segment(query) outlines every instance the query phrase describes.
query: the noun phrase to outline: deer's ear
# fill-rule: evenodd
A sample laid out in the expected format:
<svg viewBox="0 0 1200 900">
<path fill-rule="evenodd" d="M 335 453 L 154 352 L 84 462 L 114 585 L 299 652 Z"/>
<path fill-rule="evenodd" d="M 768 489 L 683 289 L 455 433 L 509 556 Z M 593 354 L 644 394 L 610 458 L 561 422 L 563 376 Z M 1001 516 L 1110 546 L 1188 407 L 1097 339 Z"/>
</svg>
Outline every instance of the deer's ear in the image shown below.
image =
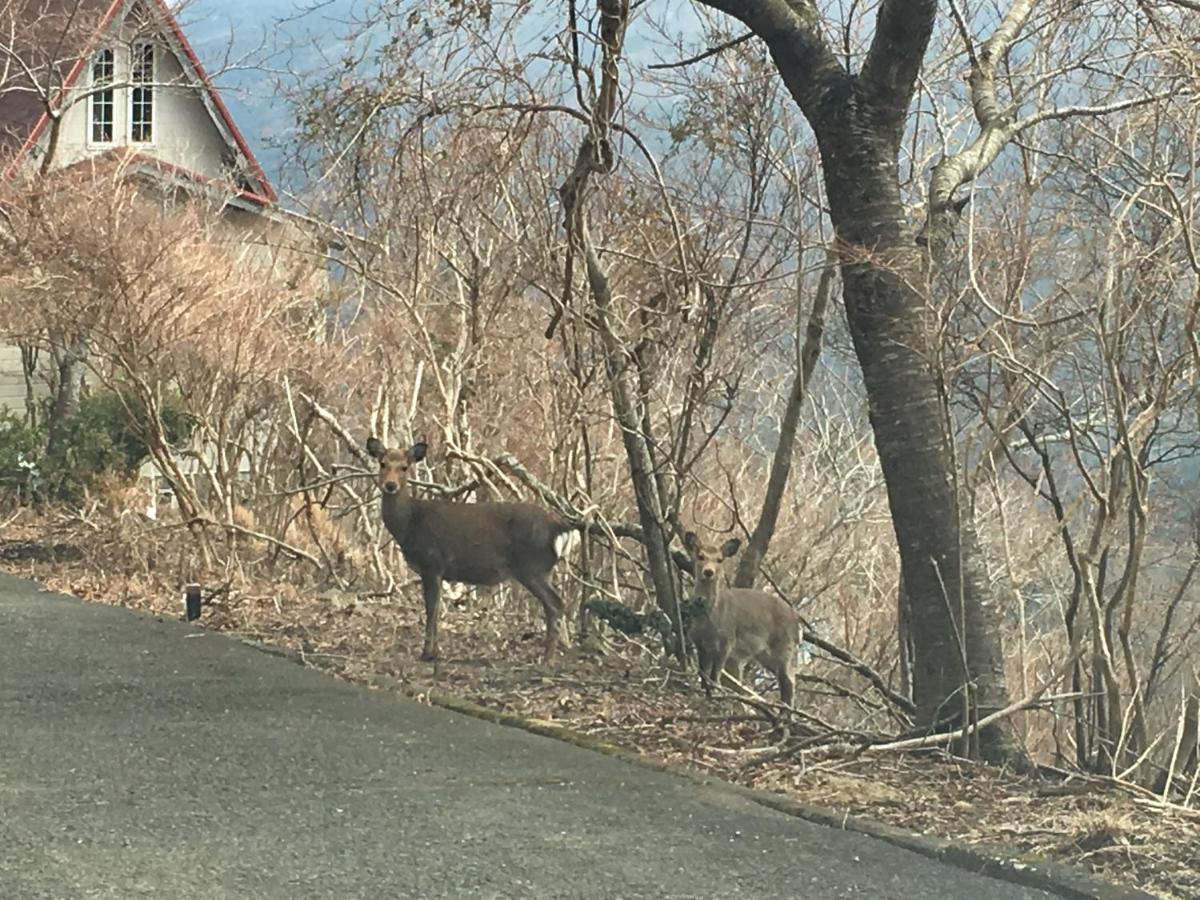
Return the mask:
<svg viewBox="0 0 1200 900">
<path fill-rule="evenodd" d="M 686 531 L 683 537 L 683 543 L 686 549 L 694 553 L 699 543 L 697 535 L 692 531 Z"/>
<path fill-rule="evenodd" d="M 409 449 L 408 454 L 409 459 L 415 462 L 420 461 L 425 458 L 428 448 L 427 442 L 422 441 L 415 444 Z"/>
<path fill-rule="evenodd" d="M 722 545 L 721 549 L 721 553 L 724 558 L 728 558 L 731 557 L 737 553 L 740 547 L 741 541 L 737 538 L 731 538 Z"/>
<path fill-rule="evenodd" d="M 370 436 L 366 442 L 365 449 L 369 455 L 376 459 L 382 459 L 386 452 L 384 445 L 374 436 Z"/>
</svg>

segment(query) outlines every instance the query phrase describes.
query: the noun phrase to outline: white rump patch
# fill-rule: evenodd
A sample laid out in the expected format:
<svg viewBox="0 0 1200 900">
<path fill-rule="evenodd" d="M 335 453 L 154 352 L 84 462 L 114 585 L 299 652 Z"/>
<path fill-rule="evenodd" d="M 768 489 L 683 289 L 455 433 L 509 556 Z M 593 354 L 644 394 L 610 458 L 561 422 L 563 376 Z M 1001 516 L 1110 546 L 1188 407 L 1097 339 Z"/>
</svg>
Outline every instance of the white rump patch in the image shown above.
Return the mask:
<svg viewBox="0 0 1200 900">
<path fill-rule="evenodd" d="M 570 530 L 559 534 L 554 538 L 553 545 L 556 555 L 556 561 L 561 560 L 573 550 L 578 535 L 575 530 Z"/>
</svg>

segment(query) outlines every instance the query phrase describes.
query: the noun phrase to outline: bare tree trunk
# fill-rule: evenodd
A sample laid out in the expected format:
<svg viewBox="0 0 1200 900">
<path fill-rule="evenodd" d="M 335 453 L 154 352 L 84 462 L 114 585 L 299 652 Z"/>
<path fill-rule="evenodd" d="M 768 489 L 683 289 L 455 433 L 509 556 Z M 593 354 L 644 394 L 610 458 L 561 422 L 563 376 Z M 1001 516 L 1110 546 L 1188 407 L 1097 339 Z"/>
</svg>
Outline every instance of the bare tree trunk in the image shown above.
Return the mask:
<svg viewBox="0 0 1200 900">
<path fill-rule="evenodd" d="M 676 655 L 683 659 L 684 650 L 676 578 L 670 551 L 670 533 L 662 503 L 662 493 L 655 469 L 648 435 L 643 432 L 643 417 L 639 414 L 637 392 L 630 370 L 633 362 L 613 331 L 609 318 L 612 299 L 607 275 L 596 256 L 585 227 L 581 226 L 580 243 L 586 259 L 587 274 L 603 346 L 613 405 L 621 430 L 633 484 L 650 575 L 657 605 L 671 620 L 677 640 Z"/>
<path fill-rule="evenodd" d="M 573 168 L 559 190 L 568 240 L 567 287 L 570 291 L 574 256 L 583 255 L 596 328 L 601 339 L 614 411 L 619 422 L 629 465 L 656 603 L 672 622 L 677 641 L 676 654 L 682 659 L 685 652 L 679 608 L 676 575 L 669 546 L 671 537 L 663 502 L 664 492 L 654 460 L 648 420 L 640 404 L 633 353 L 622 343 L 612 320 L 612 291 L 607 273 L 592 244 L 587 227 L 586 200 L 592 176 L 610 174 L 616 162 L 609 138 L 619 92 L 619 65 L 629 13 L 629 0 L 601 0 L 599 4 L 602 51 L 601 76 L 588 134 L 582 140 Z"/>
<path fill-rule="evenodd" d="M 58 363 L 58 376 L 54 402 L 48 424 L 48 437 L 47 454 L 52 456 L 60 451 L 67 424 L 78 411 L 81 393 L 81 381 L 83 366 L 86 359 L 87 341 L 83 336 L 76 336 L 64 349 Z"/>
<path fill-rule="evenodd" d="M 928 726 L 939 720 L 983 717 L 1008 705 L 996 596 L 992 590 L 972 520 L 961 505 L 957 463 L 948 427 L 948 413 L 932 363 L 925 285 L 927 264 L 901 198 L 899 153 L 915 88 L 937 12 L 936 0 L 883 0 L 878 6 L 874 36 L 859 73 L 849 72 L 828 43 L 816 4 L 801 0 L 703 0 L 708 5 L 739 19 L 765 41 L 781 78 L 816 133 L 833 225 L 838 239 L 846 311 L 869 402 L 869 414 L 887 488 L 910 609 L 914 650 L 913 685 L 918 721 Z M 987 760 L 1029 764 L 1007 719 L 982 730 L 980 750 Z"/>
<path fill-rule="evenodd" d="M 26 419 L 30 427 L 36 429 L 38 425 L 39 412 L 35 388 L 35 382 L 38 366 L 38 352 L 36 346 L 29 344 L 21 344 L 20 349 L 25 392 Z"/>
<path fill-rule="evenodd" d="M 1177 774 L 1189 782 L 1195 780 L 1200 754 L 1200 695 L 1194 694 L 1187 699 L 1184 715 L 1184 729 L 1179 742 L 1181 755 L 1177 765 Z"/>
<path fill-rule="evenodd" d="M 821 144 L 831 214 L 841 245 L 842 278 L 847 315 L 869 402 L 869 413 L 886 485 L 902 566 L 914 654 L 912 662 L 913 694 L 919 723 L 982 718 L 1008 705 L 997 596 L 992 589 L 969 509 L 961 502 L 957 463 L 949 429 L 947 409 L 933 365 L 927 300 L 921 291 L 926 268 L 901 201 L 894 147 L 886 134 L 867 137 L 861 124 L 827 129 Z M 1023 763 L 1027 760 L 1006 720 L 982 731 L 980 749 L 986 759 Z"/>
<path fill-rule="evenodd" d="M 902 696 L 911 700 L 913 693 L 912 662 L 914 655 L 909 601 L 902 574 L 897 587 L 897 624 L 898 646 L 899 692 Z"/>
<path fill-rule="evenodd" d="M 769 473 L 767 488 L 758 520 L 746 548 L 740 557 L 734 580 L 735 586 L 744 588 L 753 586 L 775 530 L 784 491 L 788 480 L 800 414 L 822 345 L 826 312 L 833 285 L 835 262 L 831 255 L 821 273 L 796 367 Z"/>
<path fill-rule="evenodd" d="M 78 410 L 81 392 L 81 377 L 87 350 L 87 339 L 80 333 L 59 347 L 61 354 L 58 360 L 55 396 L 48 423 L 47 455 L 53 456 L 60 451 L 67 424 Z M 62 118 L 58 112 L 47 108 L 50 124 L 45 153 L 39 166 L 39 177 L 44 178 L 49 174 L 55 161 Z"/>
</svg>

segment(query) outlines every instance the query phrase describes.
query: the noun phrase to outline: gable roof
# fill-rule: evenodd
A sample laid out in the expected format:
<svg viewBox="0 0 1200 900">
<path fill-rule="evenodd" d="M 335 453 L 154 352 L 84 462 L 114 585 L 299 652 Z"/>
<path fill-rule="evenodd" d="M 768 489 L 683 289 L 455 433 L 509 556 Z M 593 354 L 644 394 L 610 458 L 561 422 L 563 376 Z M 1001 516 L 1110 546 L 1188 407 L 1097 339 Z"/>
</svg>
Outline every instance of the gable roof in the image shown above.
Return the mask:
<svg viewBox="0 0 1200 900">
<path fill-rule="evenodd" d="M 224 139 L 239 173 L 238 183 L 229 185 L 238 196 L 262 205 L 273 203 L 278 197 L 165 0 L 12 0 L 10 8 L 15 13 L 17 42 L 5 55 L 23 60 L 25 72 L 6 88 L 0 85 L 0 153 L 16 151 L 3 176 L 8 177 L 36 145 L 50 122 L 42 92 L 49 90 L 55 103 L 77 82 L 94 47 L 121 16 L 136 5 L 160 20 L 159 31 L 197 91 L 215 126 Z"/>
<path fill-rule="evenodd" d="M 12 39 L 12 44 L 0 43 L 0 57 L 9 75 L 8 81 L 0 86 L 0 152 L 7 156 L 20 152 L 44 115 L 46 94 L 60 95 L 84 55 L 95 34 L 106 25 L 106 14 L 114 4 L 111 0 L 9 0 L 1 16 L 0 26 Z"/>
</svg>

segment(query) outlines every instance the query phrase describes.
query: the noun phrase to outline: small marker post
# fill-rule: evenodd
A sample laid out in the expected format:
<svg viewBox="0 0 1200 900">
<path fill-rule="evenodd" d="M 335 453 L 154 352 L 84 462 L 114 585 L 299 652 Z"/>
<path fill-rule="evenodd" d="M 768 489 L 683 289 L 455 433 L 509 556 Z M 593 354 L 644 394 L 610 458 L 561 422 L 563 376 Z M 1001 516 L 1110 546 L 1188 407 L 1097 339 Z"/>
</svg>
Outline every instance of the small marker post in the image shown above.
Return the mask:
<svg viewBox="0 0 1200 900">
<path fill-rule="evenodd" d="M 201 613 L 201 594 L 200 585 L 193 583 L 189 583 L 184 586 L 185 612 L 185 619 L 190 622 L 199 618 Z"/>
</svg>

